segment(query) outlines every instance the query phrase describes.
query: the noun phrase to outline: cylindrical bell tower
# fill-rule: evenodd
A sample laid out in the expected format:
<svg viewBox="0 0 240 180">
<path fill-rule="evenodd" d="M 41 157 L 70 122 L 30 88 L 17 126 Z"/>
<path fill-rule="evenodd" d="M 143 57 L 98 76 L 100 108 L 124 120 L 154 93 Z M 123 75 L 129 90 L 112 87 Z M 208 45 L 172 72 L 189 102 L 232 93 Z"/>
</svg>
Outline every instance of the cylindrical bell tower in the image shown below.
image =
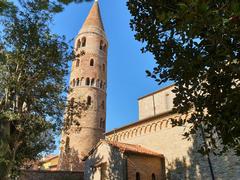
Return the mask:
<svg viewBox="0 0 240 180">
<path fill-rule="evenodd" d="M 74 120 L 78 122 L 79 126 L 77 131 L 75 127 L 70 128 L 67 133 L 62 133 L 61 153 L 59 163 L 59 169 L 64 170 L 72 170 L 77 171 L 82 169 L 82 160 L 88 153 L 98 142 L 102 138 L 104 138 L 106 119 L 106 99 L 107 77 L 107 55 L 108 43 L 105 34 L 103 24 L 101 18 L 98 2 L 95 1 L 91 9 L 89 14 L 75 40 L 75 48 L 76 58 L 72 63 L 70 79 L 70 86 L 72 90 L 68 95 L 68 100 L 76 102 L 86 102 L 88 108 L 78 116 L 73 116 Z"/>
</svg>

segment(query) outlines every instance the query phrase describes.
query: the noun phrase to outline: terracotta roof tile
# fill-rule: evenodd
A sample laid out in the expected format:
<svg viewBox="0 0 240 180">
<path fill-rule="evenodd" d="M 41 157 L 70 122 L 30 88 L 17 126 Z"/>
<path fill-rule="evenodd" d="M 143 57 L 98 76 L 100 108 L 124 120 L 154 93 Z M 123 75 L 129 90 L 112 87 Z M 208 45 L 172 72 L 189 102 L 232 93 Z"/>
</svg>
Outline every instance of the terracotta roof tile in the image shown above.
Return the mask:
<svg viewBox="0 0 240 180">
<path fill-rule="evenodd" d="M 114 141 L 106 141 L 106 142 L 114 147 L 118 148 L 120 151 L 125 152 L 131 152 L 136 153 L 149 155 L 153 156 L 164 157 L 163 155 L 159 153 L 148 149 L 139 145 L 133 144 L 122 143 Z"/>
</svg>

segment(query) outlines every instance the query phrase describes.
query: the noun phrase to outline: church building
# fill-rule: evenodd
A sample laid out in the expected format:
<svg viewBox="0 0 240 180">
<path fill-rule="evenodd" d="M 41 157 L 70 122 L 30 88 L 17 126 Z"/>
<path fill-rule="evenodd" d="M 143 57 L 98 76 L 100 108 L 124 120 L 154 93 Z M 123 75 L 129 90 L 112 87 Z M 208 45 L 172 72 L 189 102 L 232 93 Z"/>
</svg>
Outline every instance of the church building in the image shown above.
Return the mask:
<svg viewBox="0 0 240 180">
<path fill-rule="evenodd" d="M 85 101 L 88 107 L 80 116 L 73 114 L 74 123 L 67 131 L 62 133 L 62 139 L 60 148 L 61 152 L 59 159 L 58 169 L 68 171 L 84 171 L 84 175 L 85 179 L 112 179 L 116 180 L 125 179 L 150 180 L 171 179 L 175 180 L 190 179 L 211 179 L 207 157 L 200 155 L 197 151 L 201 139 L 197 137 L 192 137 L 191 140 L 184 139 L 183 134 L 188 128 L 188 125 L 182 126 L 172 127 L 171 122 L 172 118 L 178 119 L 181 115 L 172 112 L 174 96 L 173 91 L 175 85 L 171 85 L 152 93 L 146 95 L 138 99 L 139 113 L 139 117 L 136 122 L 120 127 L 105 133 L 106 115 L 106 99 L 107 77 L 107 58 L 108 44 L 100 12 L 99 3 L 95 1 L 81 29 L 75 39 L 75 50 L 76 58 L 72 63 L 70 79 L 70 84 L 71 90 L 68 95 L 68 101 L 73 104 Z M 240 160 L 230 152 L 222 157 L 211 155 L 213 170 L 217 179 L 224 179 L 231 180 L 239 179 L 240 175 Z"/>
</svg>

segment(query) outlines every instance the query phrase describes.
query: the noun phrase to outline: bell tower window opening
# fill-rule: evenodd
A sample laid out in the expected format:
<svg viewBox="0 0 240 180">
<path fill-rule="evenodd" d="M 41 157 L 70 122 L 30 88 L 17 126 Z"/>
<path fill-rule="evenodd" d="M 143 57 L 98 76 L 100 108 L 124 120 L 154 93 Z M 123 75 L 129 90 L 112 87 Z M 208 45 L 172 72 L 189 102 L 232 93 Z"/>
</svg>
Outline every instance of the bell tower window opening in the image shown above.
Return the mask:
<svg viewBox="0 0 240 180">
<path fill-rule="evenodd" d="M 101 80 L 100 83 L 100 88 L 102 88 L 103 84 Z"/>
<path fill-rule="evenodd" d="M 77 78 L 76 85 L 77 86 L 79 86 L 80 82 L 79 78 Z"/>
<path fill-rule="evenodd" d="M 136 180 L 140 180 L 140 173 L 138 171 L 136 174 Z"/>
<path fill-rule="evenodd" d="M 156 180 L 156 177 L 154 173 L 152 173 L 152 180 Z"/>
<path fill-rule="evenodd" d="M 85 47 L 86 45 L 86 37 L 83 37 L 82 40 L 82 47 Z"/>
<path fill-rule="evenodd" d="M 103 100 L 101 105 L 102 109 L 105 109 L 105 102 Z"/>
<path fill-rule="evenodd" d="M 94 77 L 92 80 L 91 78 L 91 86 L 94 86 L 95 81 Z"/>
<path fill-rule="evenodd" d="M 89 86 L 90 84 L 90 79 L 88 78 L 86 78 L 85 85 Z"/>
<path fill-rule="evenodd" d="M 103 64 L 103 72 L 105 72 L 105 64 Z"/>
<path fill-rule="evenodd" d="M 100 48 L 99 46 L 100 50 L 103 50 L 103 41 L 101 39 L 100 44 Z"/>
<path fill-rule="evenodd" d="M 91 105 L 91 96 L 88 96 L 87 99 L 87 105 Z"/>
<path fill-rule="evenodd" d="M 73 87 L 75 87 L 75 79 L 73 79 Z"/>
<path fill-rule="evenodd" d="M 94 66 L 94 60 L 92 58 L 90 61 L 90 66 Z"/>
<path fill-rule="evenodd" d="M 105 129 L 105 122 L 102 117 L 100 120 L 100 128 Z"/>
<path fill-rule="evenodd" d="M 80 38 L 77 42 L 77 45 L 76 49 L 78 50 L 80 48 L 81 44 Z"/>
</svg>

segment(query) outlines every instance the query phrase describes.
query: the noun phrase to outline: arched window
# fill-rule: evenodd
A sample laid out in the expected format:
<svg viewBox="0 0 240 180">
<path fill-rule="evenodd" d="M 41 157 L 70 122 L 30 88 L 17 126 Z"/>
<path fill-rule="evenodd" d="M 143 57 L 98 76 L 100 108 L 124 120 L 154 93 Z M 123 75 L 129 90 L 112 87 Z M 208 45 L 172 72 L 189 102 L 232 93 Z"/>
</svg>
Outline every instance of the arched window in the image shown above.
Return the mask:
<svg viewBox="0 0 240 180">
<path fill-rule="evenodd" d="M 87 99 L 87 105 L 91 105 L 91 96 L 88 96 Z"/>
<path fill-rule="evenodd" d="M 76 81 L 76 86 L 79 86 L 80 81 L 78 77 Z"/>
<path fill-rule="evenodd" d="M 136 172 L 136 180 L 140 180 L 140 173 L 138 172 Z"/>
<path fill-rule="evenodd" d="M 105 104 L 103 100 L 101 105 L 102 107 L 102 109 L 105 109 Z"/>
<path fill-rule="evenodd" d="M 156 177 L 154 173 L 152 173 L 152 180 L 156 180 Z"/>
<path fill-rule="evenodd" d="M 99 46 L 100 50 L 103 50 L 103 41 L 101 39 L 100 44 L 100 48 Z"/>
<path fill-rule="evenodd" d="M 86 37 L 83 37 L 82 40 L 82 47 L 85 47 L 86 45 Z"/>
<path fill-rule="evenodd" d="M 80 61 L 78 58 L 76 61 L 76 67 L 79 67 Z"/>
<path fill-rule="evenodd" d="M 73 79 L 73 87 L 75 87 L 75 79 Z"/>
<path fill-rule="evenodd" d="M 81 44 L 80 38 L 77 42 L 77 49 L 80 48 Z"/>
<path fill-rule="evenodd" d="M 83 85 L 84 85 L 84 78 L 82 77 L 80 81 L 80 86 Z"/>
<path fill-rule="evenodd" d="M 100 81 L 100 88 L 102 88 L 102 81 Z"/>
<path fill-rule="evenodd" d="M 102 117 L 100 120 L 100 128 L 105 129 L 105 122 Z"/>
<path fill-rule="evenodd" d="M 90 85 L 90 79 L 88 78 L 86 78 L 85 85 L 88 85 L 86 86 Z"/>
<path fill-rule="evenodd" d="M 92 58 L 90 61 L 90 66 L 94 66 L 94 60 Z"/>
<path fill-rule="evenodd" d="M 103 72 L 105 72 L 105 64 L 103 64 Z"/>
<path fill-rule="evenodd" d="M 106 52 L 106 44 L 104 44 L 103 49 L 104 52 Z"/>
<path fill-rule="evenodd" d="M 96 87 L 99 87 L 99 78 L 96 83 Z"/>
<path fill-rule="evenodd" d="M 92 80 L 91 78 L 91 86 L 94 86 L 95 81 L 94 77 Z"/>
</svg>

